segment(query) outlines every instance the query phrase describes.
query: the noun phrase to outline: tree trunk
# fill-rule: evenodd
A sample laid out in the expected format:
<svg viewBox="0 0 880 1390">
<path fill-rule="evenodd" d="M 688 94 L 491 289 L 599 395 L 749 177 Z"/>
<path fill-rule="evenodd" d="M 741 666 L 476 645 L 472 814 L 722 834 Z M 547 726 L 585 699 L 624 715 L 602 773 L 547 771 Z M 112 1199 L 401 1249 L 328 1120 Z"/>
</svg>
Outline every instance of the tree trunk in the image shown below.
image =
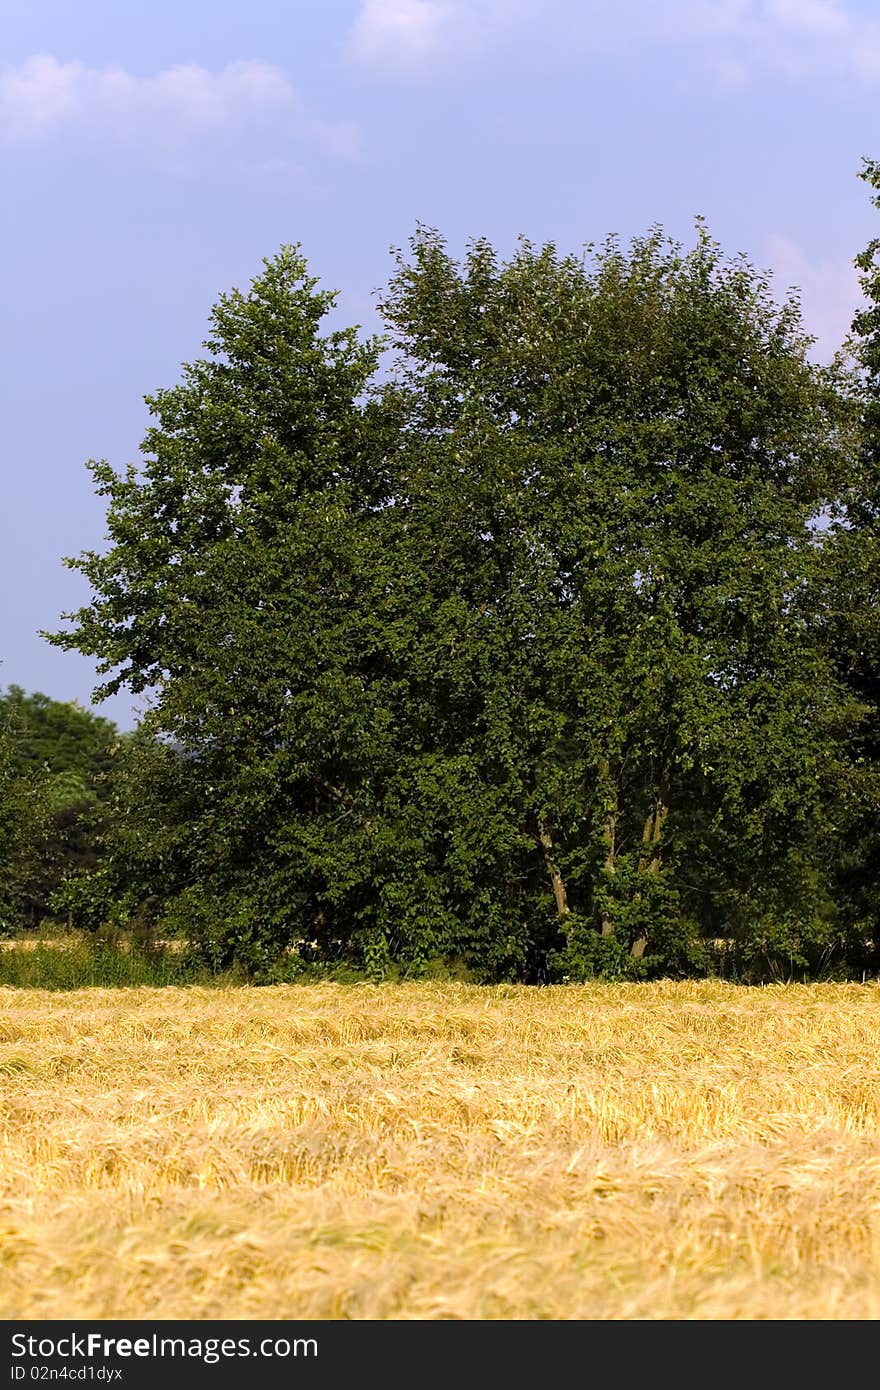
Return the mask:
<svg viewBox="0 0 880 1390">
<path fill-rule="evenodd" d="M 645 823 L 642 840 L 642 853 L 639 863 L 639 873 L 646 873 L 656 876 L 660 871 L 662 860 L 657 848 L 662 837 L 663 830 L 669 813 L 669 808 L 665 801 L 666 791 L 661 787 L 657 792 L 654 806 Z"/>
<path fill-rule="evenodd" d="M 559 917 L 566 917 L 570 912 L 564 882 L 553 857 L 553 846 L 552 837 L 542 820 L 539 824 L 539 837 L 543 850 L 545 863 L 547 867 L 551 882 L 557 911 Z"/>
<path fill-rule="evenodd" d="M 668 780 L 665 773 L 660 776 L 655 792 L 654 803 L 645 823 L 642 839 L 642 847 L 638 865 L 638 875 L 659 876 L 662 865 L 662 857 L 659 851 L 659 846 L 669 813 L 668 796 Z M 641 936 L 633 942 L 630 955 L 638 960 L 643 956 L 647 943 L 647 937 Z"/>
<path fill-rule="evenodd" d="M 618 792 L 616 783 L 612 782 L 609 761 L 602 758 L 599 769 L 602 781 L 609 791 L 609 796 L 606 804 L 603 825 L 602 838 L 605 849 L 604 871 L 610 878 L 616 874 L 616 836 L 618 813 Z M 614 925 L 606 909 L 602 914 L 601 923 L 601 935 L 605 937 L 614 935 Z"/>
</svg>

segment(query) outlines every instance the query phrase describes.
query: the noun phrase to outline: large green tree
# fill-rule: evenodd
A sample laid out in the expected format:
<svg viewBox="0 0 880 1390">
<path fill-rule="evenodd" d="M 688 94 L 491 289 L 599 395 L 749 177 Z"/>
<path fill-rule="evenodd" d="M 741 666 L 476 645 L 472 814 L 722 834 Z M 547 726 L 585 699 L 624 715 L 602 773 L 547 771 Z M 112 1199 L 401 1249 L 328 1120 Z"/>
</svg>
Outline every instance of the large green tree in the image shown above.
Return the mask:
<svg viewBox="0 0 880 1390">
<path fill-rule="evenodd" d="M 822 624 L 841 676 L 859 709 L 849 732 L 846 766 L 838 782 L 830 840 L 831 872 L 842 895 L 844 914 L 856 938 L 875 943 L 866 964 L 875 969 L 880 955 L 880 238 L 874 238 L 856 259 L 864 300 L 854 319 L 850 348 L 856 365 L 861 434 L 847 486 L 838 502 L 834 532 L 835 569 Z M 874 206 L 880 209 L 880 162 L 865 160 L 860 174 L 871 190 Z"/>
<path fill-rule="evenodd" d="M 346 908 L 337 935 L 345 942 L 358 920 L 357 892 L 373 864 L 373 778 L 392 737 L 378 655 L 385 639 L 373 600 L 385 591 L 388 419 L 362 398 L 377 364 L 378 344 L 358 342 L 355 331 L 320 332 L 334 296 L 319 289 L 296 249 L 285 249 L 267 265 L 248 293 L 225 294 L 214 310 L 207 357 L 185 368 L 181 383 L 148 399 L 155 423 L 144 440 L 144 470 L 117 475 L 105 462 L 92 465 L 99 491 L 108 498 L 109 551 L 76 561 L 92 582 L 96 598 L 59 642 L 97 655 L 110 677 L 103 689 L 151 690 L 152 707 L 143 725 L 160 740 L 145 759 L 159 759 L 164 800 L 160 806 L 145 775 L 140 836 L 146 872 L 172 901 L 188 929 L 219 962 L 237 954 L 261 969 L 287 940 L 336 940 L 335 906 Z"/>
<path fill-rule="evenodd" d="M 400 377 L 408 414 L 400 472 L 410 508 L 407 548 L 422 557 L 434 621 L 420 674 L 433 737 L 472 761 L 478 783 L 498 789 L 506 825 L 495 861 L 511 895 L 527 883 L 532 912 L 520 915 L 532 942 L 567 942 L 570 967 L 658 953 L 664 967 L 696 964 L 700 932 L 792 940 L 785 921 L 816 924 L 830 908 L 809 860 L 823 809 L 823 781 L 848 712 L 830 660 L 815 638 L 813 623 L 829 562 L 815 522 L 839 488 L 850 464 L 852 415 L 840 375 L 811 363 L 795 299 L 778 308 L 767 279 L 741 259 L 727 263 L 702 227 L 690 254 L 656 232 L 624 251 L 614 240 L 582 260 L 524 244 L 507 265 L 482 241 L 457 265 L 436 233 L 424 231 L 399 263 L 384 308 L 401 350 Z M 538 927 L 539 902 L 553 901 L 554 917 Z"/>
<path fill-rule="evenodd" d="M 690 253 L 655 232 L 624 249 L 614 241 L 579 258 L 523 243 L 506 264 L 481 240 L 456 264 L 439 235 L 423 229 L 398 263 L 382 305 L 398 363 L 380 380 L 378 343 L 320 329 L 334 297 L 320 290 L 294 248 L 269 261 L 248 292 L 225 295 L 214 310 L 207 357 L 185 368 L 180 385 L 148 399 L 154 417 L 140 470 L 91 465 L 108 507 L 109 550 L 77 559 L 95 594 L 56 642 L 97 656 L 109 678 L 103 690 L 153 691 L 145 732 L 162 775 L 143 777 L 128 820 L 166 912 L 220 962 L 235 955 L 264 970 L 286 945 L 326 957 L 350 953 L 373 966 L 457 954 L 491 976 L 699 967 L 702 938 L 747 933 L 772 939 L 790 919 L 814 922 L 833 914 L 811 859 L 825 786 L 848 706 L 826 645 L 815 639 L 815 608 L 827 586 L 827 549 L 813 523 L 840 490 L 850 447 L 849 403 L 835 372 L 811 364 L 795 301 L 777 307 L 766 278 L 741 259 L 729 263 L 702 228 Z"/>
</svg>

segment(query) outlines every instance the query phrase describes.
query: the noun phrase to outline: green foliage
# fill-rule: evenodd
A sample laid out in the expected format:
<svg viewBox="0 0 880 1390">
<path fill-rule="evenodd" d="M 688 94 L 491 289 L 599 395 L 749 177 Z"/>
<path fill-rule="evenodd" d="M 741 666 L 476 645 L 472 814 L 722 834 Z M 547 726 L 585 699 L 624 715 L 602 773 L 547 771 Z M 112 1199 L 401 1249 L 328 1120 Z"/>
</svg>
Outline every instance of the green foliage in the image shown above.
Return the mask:
<svg viewBox="0 0 880 1390">
<path fill-rule="evenodd" d="M 705 971 L 708 940 L 747 936 L 750 903 L 772 954 L 781 950 L 778 922 L 820 919 L 846 935 L 829 892 L 817 918 L 813 869 L 828 852 L 828 808 L 850 765 L 845 743 L 862 707 L 842 673 L 825 618 L 840 578 L 844 526 L 815 527 L 848 491 L 858 413 L 851 371 L 812 365 L 795 300 L 776 305 L 767 278 L 742 259 L 727 261 L 700 224 L 690 252 L 655 231 L 624 249 L 613 239 L 579 259 L 523 242 L 506 264 L 480 239 L 457 264 L 439 234 L 424 228 L 400 255 L 382 306 L 397 365 L 380 380 L 378 342 L 320 328 L 332 304 L 293 247 L 267 262 L 248 292 L 223 295 L 213 313 L 206 358 L 184 367 L 180 384 L 147 399 L 153 416 L 140 471 L 90 465 L 106 507 L 110 548 L 69 561 L 90 580 L 94 597 L 52 641 L 99 658 L 107 692 L 151 690 L 151 712 L 110 778 L 114 808 L 99 875 L 64 888 L 70 914 L 87 927 L 134 912 L 190 939 L 213 970 L 238 962 L 255 979 L 278 979 L 310 962 L 349 963 L 376 978 L 424 973 L 449 958 L 484 979 L 633 978 Z"/>
<path fill-rule="evenodd" d="M 18 762 L 16 741 L 10 730 L 0 727 L 0 936 L 5 935 L 18 924 L 29 903 L 34 885 L 39 877 L 50 829 L 50 808 L 46 776 L 35 769 L 22 770 Z"/>
<path fill-rule="evenodd" d="M 78 872 L 63 878 L 49 899 L 49 908 L 53 917 L 67 922 L 71 928 L 94 933 L 105 927 L 123 927 L 130 922 L 137 906 L 135 894 L 122 888 L 118 883 L 110 862 L 104 862 L 91 869 Z"/>
<path fill-rule="evenodd" d="M 645 978 L 645 961 L 633 957 L 625 942 L 613 935 L 602 935 L 596 931 L 592 922 L 583 920 L 572 914 L 566 924 L 564 948 L 549 951 L 547 961 L 550 982 L 579 983 L 594 979 L 619 980 Z"/>
<path fill-rule="evenodd" d="M 0 987 L 68 990 L 95 987 L 123 987 L 210 984 L 240 985 L 243 981 L 240 974 L 228 973 L 224 975 L 213 972 L 191 954 L 143 944 L 117 932 L 109 935 L 13 942 L 0 952 Z"/>
<path fill-rule="evenodd" d="M 97 866 L 110 801 L 114 756 L 124 740 L 111 722 L 71 702 L 56 701 L 39 692 L 30 694 L 12 684 L 0 698 L 0 736 L 5 740 L 4 771 L 6 806 L 20 805 L 14 816 L 29 844 L 27 873 L 23 879 L 21 851 L 17 852 L 19 887 L 11 913 L 14 921 L 35 925 L 47 915 L 54 896 L 65 879 Z M 6 857 L 7 865 L 17 857 L 12 851 Z"/>
<path fill-rule="evenodd" d="M 82 797 L 90 792 L 99 798 L 111 767 L 114 747 L 120 736 L 112 722 L 73 702 L 57 701 L 39 692 L 27 693 L 19 686 L 12 684 L 0 698 L 0 722 L 16 734 L 15 755 L 19 769 L 48 769 L 53 779 L 60 779 L 59 802 L 71 795 Z"/>
<path fill-rule="evenodd" d="M 467 756 L 496 793 L 508 848 L 496 858 L 503 875 L 517 842 L 518 920 L 542 931 L 524 901 L 564 894 L 560 923 L 544 933 L 549 951 L 568 912 L 605 938 L 565 948 L 593 964 L 632 952 L 633 968 L 689 973 L 703 965 L 696 928 L 709 931 L 731 894 L 755 894 L 812 836 L 846 698 L 810 626 L 827 579 L 828 557 L 811 524 L 846 478 L 852 413 L 842 374 L 811 365 L 794 300 L 777 309 L 766 279 L 741 260 L 729 264 L 700 227 L 696 248 L 687 254 L 655 232 L 624 251 L 613 240 L 581 261 L 523 243 L 510 264 L 499 264 L 489 244 L 476 241 L 458 266 L 437 234 L 423 230 L 399 265 L 384 307 L 402 353 L 396 395 L 409 419 L 398 467 L 408 506 L 403 552 L 420 575 L 420 628 L 427 651 L 422 699 L 432 712 L 431 738 L 448 760 Z M 503 879 L 492 883 L 493 901 L 504 901 Z"/>
<path fill-rule="evenodd" d="M 880 691 L 880 238 L 874 238 L 856 259 L 865 303 L 855 317 L 850 347 L 853 357 L 860 412 L 858 446 L 846 489 L 842 491 L 836 510 L 833 549 L 835 564 L 819 629 L 853 702 L 854 716 L 843 733 L 843 759 L 831 788 L 824 849 L 828 876 L 840 903 L 843 926 L 868 970 L 880 969 Z M 866 159 L 861 176 L 873 191 L 872 202 L 880 210 L 880 164 Z"/>
</svg>

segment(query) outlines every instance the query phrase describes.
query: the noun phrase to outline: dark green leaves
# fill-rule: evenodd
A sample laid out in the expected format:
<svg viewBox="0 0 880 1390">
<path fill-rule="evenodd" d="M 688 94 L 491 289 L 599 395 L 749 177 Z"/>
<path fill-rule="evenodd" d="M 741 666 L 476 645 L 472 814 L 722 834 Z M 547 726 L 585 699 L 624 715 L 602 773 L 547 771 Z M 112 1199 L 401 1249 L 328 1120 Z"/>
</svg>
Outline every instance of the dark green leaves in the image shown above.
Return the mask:
<svg viewBox="0 0 880 1390">
<path fill-rule="evenodd" d="M 382 306 L 398 363 L 385 381 L 377 378 L 378 344 L 321 328 L 334 297 L 318 289 L 297 249 L 284 249 L 244 293 L 224 295 L 213 312 L 206 358 L 185 368 L 180 385 L 155 394 L 140 473 L 92 467 L 108 506 L 109 550 L 77 560 L 95 595 L 57 642 L 99 657 L 111 688 L 153 689 L 146 753 L 131 765 L 129 818 L 141 855 L 119 854 L 130 880 L 219 965 L 236 955 L 268 978 L 282 953 L 420 970 L 435 956 L 464 958 L 485 977 L 704 969 L 703 939 L 747 931 L 749 902 L 768 922 L 782 900 L 815 911 L 811 866 L 849 698 L 820 625 L 835 568 L 813 518 L 840 500 L 850 475 L 853 414 L 843 374 L 811 365 L 795 302 L 776 306 L 766 279 L 743 260 L 727 261 L 702 227 L 690 252 L 653 231 L 624 250 L 614 239 L 580 259 L 522 242 L 506 264 L 481 240 L 457 264 L 438 233 L 423 228 L 397 264 Z"/>
</svg>

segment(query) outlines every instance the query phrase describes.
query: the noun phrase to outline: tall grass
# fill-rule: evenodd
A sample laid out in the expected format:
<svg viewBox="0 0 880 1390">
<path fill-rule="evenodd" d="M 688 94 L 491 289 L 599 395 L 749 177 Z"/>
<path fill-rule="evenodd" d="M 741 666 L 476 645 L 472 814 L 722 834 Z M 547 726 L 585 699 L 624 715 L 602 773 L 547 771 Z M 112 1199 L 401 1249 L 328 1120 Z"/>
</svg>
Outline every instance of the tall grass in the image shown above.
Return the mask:
<svg viewBox="0 0 880 1390">
<path fill-rule="evenodd" d="M 4 942 L 0 951 L 0 987 L 57 990 L 73 990 L 86 987 L 121 987 L 240 983 L 240 979 L 229 975 L 212 977 L 204 965 L 187 953 L 164 946 L 145 947 L 129 940 L 111 942 L 90 937 L 62 937 L 52 939 L 16 940 Z"/>
</svg>

